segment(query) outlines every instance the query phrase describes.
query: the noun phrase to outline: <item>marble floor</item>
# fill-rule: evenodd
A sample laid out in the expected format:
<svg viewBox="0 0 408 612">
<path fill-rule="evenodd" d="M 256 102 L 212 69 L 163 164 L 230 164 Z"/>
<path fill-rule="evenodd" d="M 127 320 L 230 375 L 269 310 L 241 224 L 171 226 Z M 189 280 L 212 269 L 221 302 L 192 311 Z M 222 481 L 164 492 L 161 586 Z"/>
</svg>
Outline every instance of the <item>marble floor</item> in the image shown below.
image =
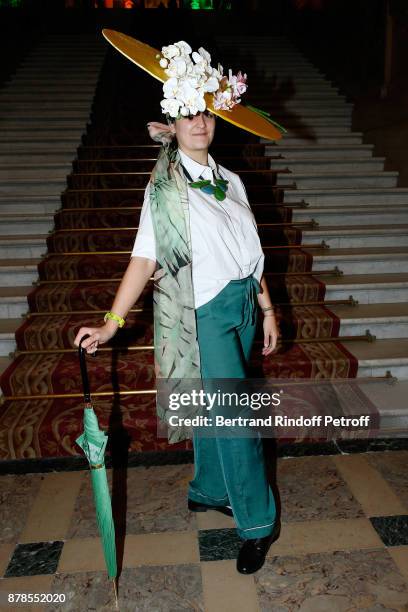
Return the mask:
<svg viewBox="0 0 408 612">
<path fill-rule="evenodd" d="M 113 494 L 118 543 L 117 554 L 120 566 L 119 601 L 121 611 L 184 612 L 353 612 L 360 609 L 369 612 L 408 611 L 408 445 L 389 445 L 385 450 L 353 447 L 329 452 L 281 454 L 271 467 L 282 526 L 280 538 L 271 546 L 264 568 L 251 576 L 243 576 L 236 571 L 235 560 L 240 544 L 233 519 L 215 512 L 195 514 L 186 509 L 186 487 L 193 474 L 193 463 L 134 466 L 125 471 L 108 469 L 108 478 Z M 50 472 L 49 468 L 31 473 L 3 473 L 0 477 L 0 610 L 115 611 L 112 585 L 107 576 L 96 526 L 89 472 L 81 468 Z M 7 603 L 12 593 L 51 593 L 55 602 L 43 604 Z"/>
</svg>

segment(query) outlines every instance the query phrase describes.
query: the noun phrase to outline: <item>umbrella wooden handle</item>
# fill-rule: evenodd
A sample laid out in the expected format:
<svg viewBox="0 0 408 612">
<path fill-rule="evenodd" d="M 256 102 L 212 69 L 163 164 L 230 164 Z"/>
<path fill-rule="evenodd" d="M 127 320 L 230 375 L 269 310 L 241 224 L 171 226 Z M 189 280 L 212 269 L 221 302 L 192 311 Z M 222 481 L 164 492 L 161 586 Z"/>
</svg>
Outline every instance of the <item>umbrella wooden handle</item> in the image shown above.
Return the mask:
<svg viewBox="0 0 408 612">
<path fill-rule="evenodd" d="M 78 351 L 79 353 L 79 358 L 81 374 L 83 390 L 84 400 L 87 404 L 91 402 L 90 389 L 89 381 L 86 363 L 86 351 L 82 346 L 82 342 L 91 336 L 87 334 L 81 338 Z"/>
</svg>

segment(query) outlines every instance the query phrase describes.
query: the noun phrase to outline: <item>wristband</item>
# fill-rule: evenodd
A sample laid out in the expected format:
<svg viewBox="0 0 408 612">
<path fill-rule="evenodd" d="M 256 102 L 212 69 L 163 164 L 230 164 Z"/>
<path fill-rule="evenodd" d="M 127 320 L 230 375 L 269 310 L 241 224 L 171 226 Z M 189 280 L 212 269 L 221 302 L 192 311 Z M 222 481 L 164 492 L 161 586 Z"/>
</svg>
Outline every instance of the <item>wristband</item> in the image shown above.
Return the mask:
<svg viewBox="0 0 408 612">
<path fill-rule="evenodd" d="M 108 319 L 116 321 L 118 324 L 119 328 L 122 328 L 125 324 L 125 319 L 114 313 L 109 311 L 109 312 L 106 313 L 104 317 L 104 321 L 107 322 Z"/>
<path fill-rule="evenodd" d="M 269 306 L 271 307 L 262 308 L 262 311 L 265 312 L 271 310 L 272 310 L 273 312 L 274 308 L 273 306 Z"/>
</svg>

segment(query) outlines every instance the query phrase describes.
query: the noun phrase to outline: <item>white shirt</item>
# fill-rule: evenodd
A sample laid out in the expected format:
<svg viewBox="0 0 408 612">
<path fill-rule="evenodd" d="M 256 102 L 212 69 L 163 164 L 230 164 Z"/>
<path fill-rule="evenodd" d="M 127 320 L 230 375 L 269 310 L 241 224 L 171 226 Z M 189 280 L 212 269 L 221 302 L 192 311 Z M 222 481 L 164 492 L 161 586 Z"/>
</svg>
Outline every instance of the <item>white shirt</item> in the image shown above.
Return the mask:
<svg viewBox="0 0 408 612">
<path fill-rule="evenodd" d="M 179 149 L 182 164 L 195 182 L 201 176 L 214 182 L 213 171 L 216 177 L 223 178 L 229 181 L 226 197 L 222 202 L 216 200 L 213 195 L 205 194 L 199 189 L 188 187 L 188 194 L 192 251 L 192 272 L 195 309 L 213 299 L 231 280 L 244 278 L 252 274 L 260 282 L 263 272 L 265 258 L 260 242 L 255 219 L 249 204 L 245 189 L 239 176 L 216 163 L 212 157 L 208 155 L 209 166 L 203 165 L 192 159 Z M 138 230 L 131 256 L 142 256 L 156 261 L 154 232 L 150 210 L 149 183 L 146 188 Z"/>
</svg>

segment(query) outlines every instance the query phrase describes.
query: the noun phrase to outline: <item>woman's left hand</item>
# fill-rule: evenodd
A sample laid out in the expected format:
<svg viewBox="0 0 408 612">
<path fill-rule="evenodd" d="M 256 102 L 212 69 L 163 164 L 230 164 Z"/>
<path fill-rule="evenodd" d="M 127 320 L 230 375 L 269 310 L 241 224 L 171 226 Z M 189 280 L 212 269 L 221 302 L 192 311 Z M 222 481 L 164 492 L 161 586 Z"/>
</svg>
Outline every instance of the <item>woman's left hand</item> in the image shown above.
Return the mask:
<svg viewBox="0 0 408 612">
<path fill-rule="evenodd" d="M 262 355 L 266 356 L 273 352 L 277 345 L 277 340 L 280 335 L 278 326 L 274 314 L 273 316 L 267 315 L 269 316 L 264 316 L 263 324 L 264 336 L 264 346 L 262 350 Z"/>
</svg>

